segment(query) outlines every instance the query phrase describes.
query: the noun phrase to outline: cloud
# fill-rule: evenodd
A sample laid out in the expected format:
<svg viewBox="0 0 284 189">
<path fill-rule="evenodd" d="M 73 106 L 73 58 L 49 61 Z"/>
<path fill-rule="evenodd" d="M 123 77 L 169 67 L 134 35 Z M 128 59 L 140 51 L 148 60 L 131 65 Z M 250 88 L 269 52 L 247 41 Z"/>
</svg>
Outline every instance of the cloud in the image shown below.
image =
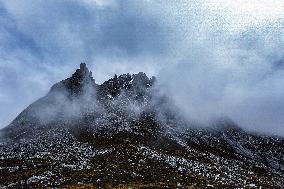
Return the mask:
<svg viewBox="0 0 284 189">
<path fill-rule="evenodd" d="M 167 49 L 164 44 L 166 40 L 162 33 L 164 26 L 159 23 L 158 18 L 141 11 L 144 5 L 140 3 L 128 1 L 38 1 L 29 0 L 25 2 L 19 1 L 0 1 L 1 16 L 0 20 L 1 24 L 0 29 L 1 33 L 0 37 L 1 97 L 1 125 L 4 126 L 23 109 L 29 104 L 46 93 L 51 85 L 60 80 L 65 78 L 73 72 L 80 62 L 88 62 L 93 69 L 98 82 L 102 82 L 105 78 L 116 71 L 122 72 L 136 70 L 147 67 L 153 62 L 142 64 L 136 63 L 137 69 L 132 68 L 131 62 L 138 60 L 141 61 L 150 61 L 152 56 L 164 54 Z M 109 67 L 116 67 L 117 69 L 110 71 Z"/>
<path fill-rule="evenodd" d="M 231 118 L 245 128 L 265 132 L 284 133 L 282 128 L 284 104 L 283 98 L 283 41 L 283 3 L 267 1 L 268 9 L 256 2 L 255 6 L 241 7 L 242 3 L 219 3 L 213 0 L 199 1 L 177 0 L 159 0 L 155 1 L 141 0 L 84 0 L 40 1 L 30 0 L 24 1 L 16 0 L 14 1 L 0 1 L 0 104 L 0 118 L 2 126 L 6 125 L 12 118 L 29 104 L 46 93 L 52 84 L 65 78 L 73 72 L 80 62 L 87 62 L 94 74 L 95 79 L 99 83 L 116 73 L 136 72 L 143 71 L 151 75 L 158 75 L 159 83 L 187 118 L 206 124 L 216 117 L 223 116 Z M 250 18 L 246 19 L 251 14 Z"/>
<path fill-rule="evenodd" d="M 218 117 L 225 117 L 231 119 L 246 129 L 255 131 L 284 135 L 282 114 L 284 109 L 283 93 L 284 85 L 283 80 L 284 73 L 281 67 L 283 59 L 283 31 L 279 27 L 269 28 L 268 23 L 264 23 L 259 29 L 253 28 L 241 30 L 233 34 L 224 32 L 218 34 L 209 30 L 205 30 L 207 38 L 197 39 L 189 38 L 188 42 L 194 39 L 194 44 L 188 45 L 183 45 L 183 50 L 188 52 L 179 62 L 161 70 L 159 77 L 161 86 L 165 86 L 165 93 L 171 96 L 172 100 L 179 108 L 183 114 L 188 120 L 205 125 L 209 124 Z"/>
</svg>

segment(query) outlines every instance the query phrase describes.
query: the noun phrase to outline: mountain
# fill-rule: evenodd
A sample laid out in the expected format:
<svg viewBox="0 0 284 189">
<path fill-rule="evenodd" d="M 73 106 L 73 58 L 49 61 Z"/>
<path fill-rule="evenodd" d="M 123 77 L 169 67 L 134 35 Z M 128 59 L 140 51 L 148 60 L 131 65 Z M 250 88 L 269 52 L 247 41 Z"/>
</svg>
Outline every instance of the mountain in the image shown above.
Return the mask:
<svg viewBox="0 0 284 189">
<path fill-rule="evenodd" d="M 73 188 L 236 188 L 284 188 L 284 138 L 275 136 L 267 136 L 248 132 L 243 130 L 231 121 L 224 119 L 217 121 L 210 127 L 200 127 L 187 122 L 170 102 L 169 97 L 160 94 L 158 89 L 155 85 L 156 77 L 148 78 L 145 73 L 117 75 L 101 84 L 96 84 L 91 72 L 87 68 L 83 62 L 72 76 L 52 86 L 48 94 L 30 105 L 13 120 L 8 126 L 1 130 L 0 157 L 0 188 L 44 188 L 48 187 Z"/>
</svg>

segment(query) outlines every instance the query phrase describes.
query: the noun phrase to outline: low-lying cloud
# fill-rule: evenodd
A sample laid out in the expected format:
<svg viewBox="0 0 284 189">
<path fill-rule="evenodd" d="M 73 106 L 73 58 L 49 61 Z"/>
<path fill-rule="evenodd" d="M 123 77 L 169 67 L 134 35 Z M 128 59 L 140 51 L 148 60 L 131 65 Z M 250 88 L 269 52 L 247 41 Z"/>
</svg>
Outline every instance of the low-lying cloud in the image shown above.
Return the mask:
<svg viewBox="0 0 284 189">
<path fill-rule="evenodd" d="M 143 71 L 150 75 L 158 75 L 158 84 L 177 106 L 186 118 L 206 124 L 217 117 L 228 117 L 243 127 L 247 129 L 284 135 L 283 122 L 284 103 L 283 40 L 284 6 L 282 2 L 264 1 L 270 5 L 270 9 L 260 6 L 251 7 L 249 3 L 245 8 L 238 4 L 211 0 L 201 1 L 122 1 L 118 0 L 50 1 L 38 1 L 30 0 L 25 2 L 19 1 L 0 1 L 0 32 L 0 118 L 2 127 L 6 125 L 26 106 L 47 92 L 52 84 L 70 75 L 80 62 L 87 62 L 98 84 L 114 74 L 129 73 Z"/>
</svg>

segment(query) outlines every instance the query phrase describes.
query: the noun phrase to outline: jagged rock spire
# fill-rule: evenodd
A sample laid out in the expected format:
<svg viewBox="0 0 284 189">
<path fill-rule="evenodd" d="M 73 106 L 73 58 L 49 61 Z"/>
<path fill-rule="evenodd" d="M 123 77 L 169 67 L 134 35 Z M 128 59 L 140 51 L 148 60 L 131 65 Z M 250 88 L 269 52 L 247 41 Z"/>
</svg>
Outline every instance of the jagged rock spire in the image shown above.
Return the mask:
<svg viewBox="0 0 284 189">
<path fill-rule="evenodd" d="M 76 70 L 75 73 L 73 73 L 71 77 L 64 80 L 54 85 L 51 89 L 51 91 L 53 91 L 57 89 L 62 89 L 62 88 L 66 89 L 72 93 L 73 95 L 74 93 L 76 94 L 80 93 L 84 87 L 85 86 L 94 87 L 96 86 L 95 81 L 92 75 L 92 72 L 87 68 L 86 63 L 81 63 L 79 69 Z"/>
<path fill-rule="evenodd" d="M 81 63 L 80 66 L 80 68 L 76 70 L 76 72 L 74 73 L 70 79 L 76 83 L 81 83 L 83 81 L 94 81 L 94 78 L 92 76 L 92 72 L 87 68 L 86 63 Z"/>
<path fill-rule="evenodd" d="M 80 66 L 81 71 L 82 70 L 87 69 L 86 64 L 87 63 L 81 63 Z"/>
</svg>

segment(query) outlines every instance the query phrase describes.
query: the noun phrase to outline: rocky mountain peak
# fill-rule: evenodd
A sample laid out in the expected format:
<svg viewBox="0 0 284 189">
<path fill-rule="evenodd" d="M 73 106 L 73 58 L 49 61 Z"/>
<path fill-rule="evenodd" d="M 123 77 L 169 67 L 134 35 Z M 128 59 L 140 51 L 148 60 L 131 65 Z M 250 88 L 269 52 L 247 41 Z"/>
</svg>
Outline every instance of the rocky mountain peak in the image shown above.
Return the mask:
<svg viewBox="0 0 284 189">
<path fill-rule="evenodd" d="M 84 81 L 94 81 L 94 78 L 92 77 L 92 73 L 87 67 L 85 63 L 81 63 L 80 66 L 80 68 L 76 70 L 76 71 L 72 76 L 72 77 L 68 79 L 70 79 L 75 83 L 82 83 Z"/>
<path fill-rule="evenodd" d="M 51 89 L 51 91 L 54 91 L 60 89 L 65 89 L 73 94 L 78 94 L 83 91 L 82 90 L 82 89 L 87 86 L 93 88 L 91 87 L 96 87 L 95 81 L 92 75 L 92 72 L 87 68 L 86 63 L 81 63 L 79 69 L 76 70 L 75 73 L 72 74 L 72 76 L 60 82 L 55 84 Z"/>
<path fill-rule="evenodd" d="M 81 63 L 80 66 L 80 70 L 84 70 L 89 68 L 86 67 L 86 63 Z"/>
<path fill-rule="evenodd" d="M 106 81 L 102 84 L 100 85 L 98 93 L 101 98 L 105 98 L 118 96 L 121 92 L 127 93 L 128 97 L 128 98 L 132 98 L 137 100 L 140 99 L 140 100 L 146 98 L 148 92 L 146 91 L 153 85 L 155 81 L 155 77 L 149 78 L 148 77 L 145 73 L 141 72 L 140 72 L 136 74 L 128 74 L 130 73 L 119 75 L 118 77 L 115 73 L 114 77 Z"/>
</svg>

